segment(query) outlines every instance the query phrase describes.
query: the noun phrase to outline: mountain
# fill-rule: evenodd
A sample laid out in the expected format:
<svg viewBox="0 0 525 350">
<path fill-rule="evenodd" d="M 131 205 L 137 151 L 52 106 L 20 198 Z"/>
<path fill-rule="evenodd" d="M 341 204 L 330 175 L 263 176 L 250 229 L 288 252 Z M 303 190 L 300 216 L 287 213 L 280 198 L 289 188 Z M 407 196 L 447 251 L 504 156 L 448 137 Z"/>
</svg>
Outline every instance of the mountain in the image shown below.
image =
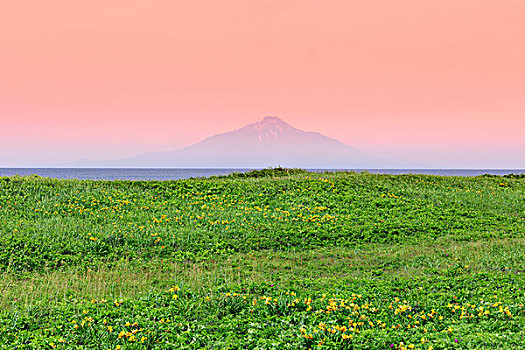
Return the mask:
<svg viewBox="0 0 525 350">
<path fill-rule="evenodd" d="M 200 142 L 176 151 L 146 153 L 125 159 L 91 162 L 84 161 L 75 163 L 74 166 L 100 167 L 148 167 L 171 168 L 197 167 L 218 168 L 262 168 L 276 166 L 310 168 L 373 168 L 381 167 L 384 163 L 360 151 L 341 142 L 318 133 L 302 131 L 276 117 L 266 117 L 261 121 L 253 123 L 236 130 L 206 138 Z"/>
</svg>

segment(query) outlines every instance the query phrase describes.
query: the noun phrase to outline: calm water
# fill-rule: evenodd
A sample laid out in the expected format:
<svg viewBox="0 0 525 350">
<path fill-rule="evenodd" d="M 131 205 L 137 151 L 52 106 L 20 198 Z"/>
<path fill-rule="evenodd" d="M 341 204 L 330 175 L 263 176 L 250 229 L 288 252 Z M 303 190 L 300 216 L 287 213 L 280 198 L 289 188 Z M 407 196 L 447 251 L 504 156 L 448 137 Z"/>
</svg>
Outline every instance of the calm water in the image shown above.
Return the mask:
<svg viewBox="0 0 525 350">
<path fill-rule="evenodd" d="M 47 177 L 63 179 L 81 179 L 104 180 L 171 180 L 184 179 L 192 177 L 207 177 L 215 175 L 225 175 L 237 172 L 245 172 L 252 169 L 223 169 L 219 168 L 201 169 L 164 169 L 152 168 L 154 169 L 142 168 L 135 169 L 129 168 L 0 168 L 0 176 L 10 176 L 19 175 L 23 176 L 35 174 L 43 177 Z M 499 175 L 512 174 L 525 174 L 525 169 L 366 169 L 370 173 L 390 174 L 394 175 L 403 174 L 423 174 L 447 176 L 474 176 L 486 174 Z M 343 171 L 340 169 L 308 169 L 315 172 L 332 171 Z M 350 171 L 364 171 L 365 169 L 347 169 Z"/>
</svg>

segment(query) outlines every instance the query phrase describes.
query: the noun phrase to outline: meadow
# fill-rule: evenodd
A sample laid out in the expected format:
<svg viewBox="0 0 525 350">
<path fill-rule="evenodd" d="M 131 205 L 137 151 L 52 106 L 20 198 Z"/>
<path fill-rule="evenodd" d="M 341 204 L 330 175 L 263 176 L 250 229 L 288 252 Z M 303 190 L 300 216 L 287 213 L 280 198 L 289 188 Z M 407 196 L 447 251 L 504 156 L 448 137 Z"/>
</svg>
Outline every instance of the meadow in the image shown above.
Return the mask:
<svg viewBox="0 0 525 350">
<path fill-rule="evenodd" d="M 422 175 L 383 175 L 349 172 L 316 174 L 300 170 L 268 169 L 244 174 L 173 181 L 118 181 L 60 180 L 36 177 L 0 177 L 0 347 L 7 349 L 422 349 L 525 349 L 525 178 L 518 176 L 445 177 Z"/>
</svg>

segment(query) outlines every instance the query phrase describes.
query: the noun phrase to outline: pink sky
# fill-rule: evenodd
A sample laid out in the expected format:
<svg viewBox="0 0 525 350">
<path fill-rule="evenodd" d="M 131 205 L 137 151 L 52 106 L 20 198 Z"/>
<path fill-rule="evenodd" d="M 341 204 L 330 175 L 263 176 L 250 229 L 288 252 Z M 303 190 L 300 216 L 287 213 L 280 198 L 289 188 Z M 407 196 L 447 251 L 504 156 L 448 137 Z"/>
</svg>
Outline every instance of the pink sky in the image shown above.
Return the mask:
<svg viewBox="0 0 525 350">
<path fill-rule="evenodd" d="M 217 133 L 228 131 L 271 115 L 278 116 L 301 130 L 317 131 L 358 148 L 379 154 L 421 161 L 428 156 L 437 166 L 525 168 L 525 0 L 432 1 L 412 0 L 291 1 L 167 0 L 87 0 L 2 0 L 0 14 L 0 166 L 28 166 L 72 161 L 80 158 L 105 159 L 128 156 L 147 151 L 174 150 Z"/>
</svg>

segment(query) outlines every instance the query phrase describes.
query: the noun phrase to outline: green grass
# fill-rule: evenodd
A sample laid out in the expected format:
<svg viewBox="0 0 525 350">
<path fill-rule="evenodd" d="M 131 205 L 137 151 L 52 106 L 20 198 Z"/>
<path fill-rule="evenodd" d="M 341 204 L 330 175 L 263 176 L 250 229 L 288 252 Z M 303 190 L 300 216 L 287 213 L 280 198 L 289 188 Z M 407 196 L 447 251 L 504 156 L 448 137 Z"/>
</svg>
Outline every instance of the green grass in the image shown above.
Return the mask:
<svg viewBox="0 0 525 350">
<path fill-rule="evenodd" d="M 370 349 L 525 348 L 525 181 L 518 177 L 444 177 L 417 175 L 397 176 L 349 173 L 314 174 L 299 170 L 269 169 L 240 175 L 176 181 L 94 181 L 58 180 L 35 177 L 0 178 L 0 345 L 6 348 L 116 349 L 168 348 L 333 349 Z"/>
</svg>

